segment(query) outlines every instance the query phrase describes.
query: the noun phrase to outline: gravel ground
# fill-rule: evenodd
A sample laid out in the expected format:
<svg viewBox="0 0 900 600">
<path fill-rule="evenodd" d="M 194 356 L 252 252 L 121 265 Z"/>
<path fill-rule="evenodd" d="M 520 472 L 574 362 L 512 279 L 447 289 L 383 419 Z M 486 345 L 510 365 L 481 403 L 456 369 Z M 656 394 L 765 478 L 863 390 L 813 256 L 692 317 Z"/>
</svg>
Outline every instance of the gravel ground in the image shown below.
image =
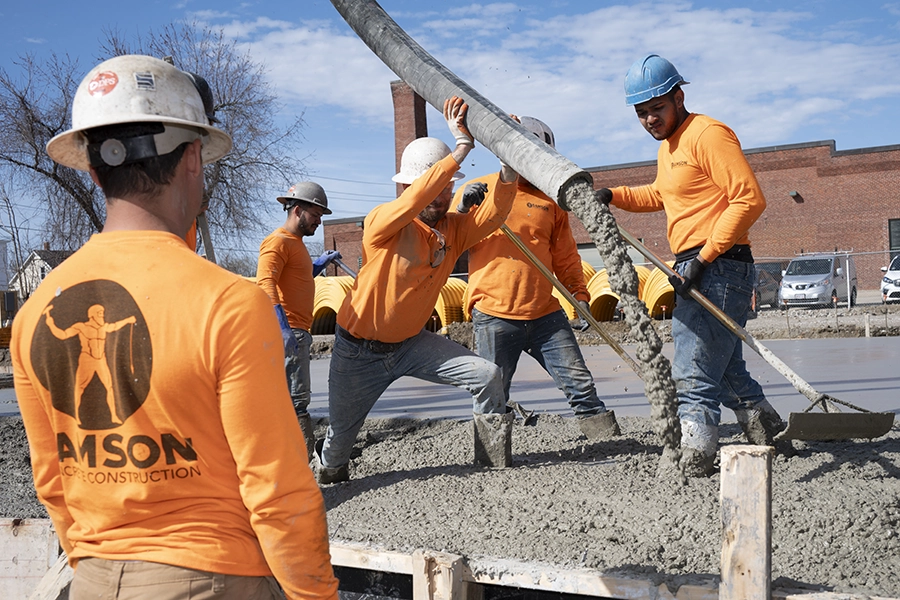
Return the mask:
<svg viewBox="0 0 900 600">
<path fill-rule="evenodd" d="M 542 414 L 532 426 L 516 425 L 513 438 L 514 468 L 487 471 L 471 466 L 472 428 L 471 421 L 371 420 L 364 426 L 351 461 L 352 481 L 323 488 L 333 540 L 364 543 L 387 550 L 407 551 L 422 548 L 482 558 L 510 559 L 598 571 L 668 584 L 673 590 L 684 583 L 716 583 L 721 545 L 719 475 L 686 481 L 656 472 L 662 447 L 647 418 L 620 418 L 623 436 L 610 442 L 588 443 L 570 418 Z M 776 456 L 773 467 L 773 580 L 776 587 L 821 590 L 900 598 L 900 430 L 896 424 L 889 434 L 875 441 L 792 442 Z M 845 309 L 763 311 L 746 328 L 757 339 L 864 336 L 865 314 L 869 313 L 870 334 L 900 336 L 900 306 Z M 0 516 L 26 518 L 47 516 L 34 496 L 24 434 L 19 418 L 2 418 L 0 424 Z M 737 425 L 726 424 L 720 430 L 721 444 L 745 443 Z M 464 343 L 471 332 L 468 326 L 451 326 L 450 336 Z M 604 324 L 623 344 L 629 341 L 622 323 Z M 668 323 L 656 322 L 661 338 L 668 339 Z M 327 352 L 331 342 L 319 337 L 316 351 Z M 598 343 L 590 334 L 580 334 L 582 344 Z M 324 435 L 325 421 L 317 422 L 317 436 Z"/>
</svg>

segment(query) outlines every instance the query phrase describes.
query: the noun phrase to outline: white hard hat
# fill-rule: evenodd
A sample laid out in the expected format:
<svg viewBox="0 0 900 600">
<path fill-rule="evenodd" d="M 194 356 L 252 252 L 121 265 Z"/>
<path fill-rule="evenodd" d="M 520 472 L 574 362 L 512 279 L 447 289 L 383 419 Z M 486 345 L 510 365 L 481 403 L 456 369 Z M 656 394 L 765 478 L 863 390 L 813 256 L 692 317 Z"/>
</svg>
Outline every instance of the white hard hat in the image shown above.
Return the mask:
<svg viewBox="0 0 900 600">
<path fill-rule="evenodd" d="M 287 211 L 299 202 L 304 202 L 313 204 L 319 206 L 324 209 L 322 213 L 328 215 L 333 213 L 328 207 L 328 203 L 325 191 L 320 185 L 313 182 L 305 181 L 294 184 L 285 195 L 277 197 L 277 199 Z"/>
<path fill-rule="evenodd" d="M 152 144 L 135 144 L 133 148 L 119 140 L 112 139 L 90 151 L 96 161 L 114 166 L 143 158 L 168 154 L 185 142 L 202 139 L 202 156 L 204 164 L 218 160 L 231 149 L 232 139 L 227 133 L 209 125 L 203 101 L 192 77 L 164 61 L 150 56 L 126 55 L 112 58 L 98 65 L 87 74 L 78 87 L 72 104 L 72 129 L 56 136 L 47 143 L 47 152 L 51 158 L 62 165 L 85 171 L 91 166 L 86 130 L 111 125 L 147 122 L 162 123 L 165 131 L 152 136 Z"/>
<path fill-rule="evenodd" d="M 424 137 L 415 140 L 406 146 L 401 156 L 400 172 L 392 177 L 392 181 L 403 184 L 409 184 L 422 175 L 436 163 L 452 153 L 449 147 L 442 141 L 436 138 Z M 464 173 L 458 171 L 452 176 L 452 182 L 465 177 Z"/>
<path fill-rule="evenodd" d="M 525 116 L 520 118 L 520 123 L 524 128 L 538 137 L 542 141 L 555 148 L 555 137 L 551 129 L 543 122 L 538 119 L 531 117 Z"/>
</svg>

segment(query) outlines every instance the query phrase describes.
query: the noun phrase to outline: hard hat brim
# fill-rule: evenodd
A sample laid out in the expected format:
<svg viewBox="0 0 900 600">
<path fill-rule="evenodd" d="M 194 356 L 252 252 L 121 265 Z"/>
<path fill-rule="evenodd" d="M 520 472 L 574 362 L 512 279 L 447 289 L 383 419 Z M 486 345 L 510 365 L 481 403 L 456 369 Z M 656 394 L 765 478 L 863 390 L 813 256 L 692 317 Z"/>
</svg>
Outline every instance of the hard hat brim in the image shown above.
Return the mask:
<svg viewBox="0 0 900 600">
<path fill-rule="evenodd" d="M 227 154 L 232 148 L 232 139 L 227 133 L 217 128 L 187 120 L 168 117 L 150 116 L 143 115 L 143 118 L 117 121 L 113 123 L 104 123 L 104 125 L 112 125 L 143 122 L 156 122 L 183 126 L 202 130 L 204 134 L 202 153 L 203 164 L 207 164 L 217 161 Z M 87 148 L 88 142 L 85 133 L 90 127 L 66 131 L 54 137 L 47 143 L 46 150 L 51 159 L 60 164 L 81 171 L 90 171 L 90 165 Z"/>
<path fill-rule="evenodd" d="M 304 203 L 323 208 L 323 215 L 329 215 L 333 213 L 332 210 L 317 203 L 302 199 L 293 197 L 286 197 L 280 196 L 275 199 L 278 201 L 284 206 L 289 202 L 298 203 Z"/>
</svg>

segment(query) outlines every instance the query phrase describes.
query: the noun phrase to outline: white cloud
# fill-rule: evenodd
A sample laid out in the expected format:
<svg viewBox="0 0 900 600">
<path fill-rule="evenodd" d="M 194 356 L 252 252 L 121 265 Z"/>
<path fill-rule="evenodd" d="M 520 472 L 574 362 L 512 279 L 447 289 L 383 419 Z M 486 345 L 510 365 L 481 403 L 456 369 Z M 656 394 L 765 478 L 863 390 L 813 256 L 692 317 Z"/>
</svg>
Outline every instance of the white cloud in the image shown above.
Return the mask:
<svg viewBox="0 0 900 600">
<path fill-rule="evenodd" d="M 688 108 L 724 121 L 736 131 L 746 147 L 829 138 L 848 114 L 859 115 L 883 110 L 874 103 L 895 104 L 900 91 L 900 45 L 895 41 L 860 42 L 864 21 L 823 24 L 811 13 L 781 10 L 697 8 L 686 2 L 610 6 L 581 14 L 544 15 L 536 6 L 520 7 L 512 3 L 471 4 L 439 12 L 399 13 L 391 15 L 432 55 L 503 110 L 541 117 L 555 130 L 561 150 L 582 165 L 653 159 L 657 144 L 639 126 L 632 109 L 624 106 L 622 82 L 629 64 L 647 52 L 657 52 L 670 59 L 692 84 L 685 89 Z M 289 107 L 328 105 L 341 117 L 382 130 L 393 122 L 388 82 L 397 77 L 338 19 L 297 23 L 264 17 L 246 21 L 232 19 L 224 29 L 267 65 L 271 78 Z M 883 12 L 899 12 L 895 4 L 883 7 Z M 436 112 L 428 113 L 442 127 Z"/>
</svg>

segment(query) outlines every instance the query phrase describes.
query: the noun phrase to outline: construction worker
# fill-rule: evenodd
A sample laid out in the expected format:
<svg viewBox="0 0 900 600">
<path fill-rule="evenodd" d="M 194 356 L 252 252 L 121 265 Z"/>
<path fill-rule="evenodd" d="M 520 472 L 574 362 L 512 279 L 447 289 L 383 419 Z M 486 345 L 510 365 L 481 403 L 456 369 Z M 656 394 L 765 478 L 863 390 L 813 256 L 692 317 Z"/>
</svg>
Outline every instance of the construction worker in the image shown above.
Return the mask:
<svg viewBox="0 0 900 600">
<path fill-rule="evenodd" d="M 330 562 L 324 502 L 311 472 L 282 371 L 283 351 L 278 327 L 268 297 L 255 285 L 204 260 L 189 249 L 184 239 L 203 201 L 204 167 L 229 152 L 232 138 L 209 123 L 193 78 L 166 62 L 147 56 L 126 55 L 109 59 L 91 70 L 76 89 L 71 129 L 53 138 L 46 148 L 51 158 L 63 166 L 88 172 L 105 194 L 107 217 L 104 228 L 48 276 L 16 315 L 11 344 L 16 394 L 27 433 L 37 496 L 45 505 L 74 572 L 70 598 L 113 598 L 127 588 L 130 599 L 177 600 L 201 589 L 227 599 L 337 598 L 337 584 Z"/>
<path fill-rule="evenodd" d="M 592 376 L 587 367 L 571 326 L 558 300 L 552 295 L 553 285 L 502 231 L 495 231 L 470 249 L 467 307 L 472 316 L 476 353 L 500 366 L 506 401 L 510 400 L 510 386 L 521 352 L 527 352 L 545 369 L 568 400 L 578 420 L 581 431 L 591 440 L 607 439 L 620 433 L 615 417 L 598 397 Z M 581 259 L 569 224 L 568 213 L 524 178 L 519 177 L 516 196 L 505 224 L 589 312 L 589 295 L 584 279 Z M 550 147 L 555 147 L 554 134 L 546 124 L 534 117 L 512 118 Z M 497 174 L 475 179 L 491 187 L 496 185 Z M 469 212 L 458 192 L 458 212 Z"/>
<path fill-rule="evenodd" d="M 641 125 L 661 143 L 658 153 L 658 174 L 652 185 L 600 189 L 596 196 L 603 202 L 635 213 L 666 210 L 670 248 L 676 257 L 675 270 L 679 275 L 669 279 L 677 294 L 672 323 L 672 334 L 675 347 L 672 374 L 675 382 L 682 437 L 682 468 L 688 476 L 704 476 L 713 472 L 722 406 L 732 409 L 751 444 L 772 445 L 774 436 L 785 427 L 780 417 L 766 399 L 760 384 L 750 376 L 743 358 L 741 341 L 689 294 L 694 287 L 739 324 L 745 325 L 754 293 L 755 272 L 748 233 L 765 208 L 766 200 L 731 128 L 705 115 L 689 113 L 685 106 L 682 86 L 687 83 L 671 62 L 653 53 L 635 62 L 625 76 L 626 106 L 633 106 Z"/>
<path fill-rule="evenodd" d="M 293 185 L 285 195 L 277 198 L 287 214 L 285 223 L 264 239 L 260 245 L 256 279 L 259 286 L 266 292 L 274 306 L 283 335 L 285 352 L 285 370 L 292 402 L 307 446 L 308 459 L 311 460 L 314 443 L 313 426 L 308 410 L 310 399 L 310 352 L 312 337 L 310 331 L 313 319 L 315 292 L 314 278 L 333 260 L 342 256 L 335 250 L 326 251 L 313 262 L 302 239 L 315 233 L 323 215 L 331 214 L 324 189 L 314 182 L 304 181 Z"/>
<path fill-rule="evenodd" d="M 478 212 L 467 215 L 448 212 L 452 198 L 453 182 L 463 176 L 457 170 L 475 143 L 465 124 L 466 104 L 455 96 L 444 103 L 444 116 L 457 143 L 453 151 L 436 138 L 420 138 L 410 143 L 402 153 L 400 171 L 392 179 L 404 186 L 398 199 L 376 207 L 365 219 L 363 239 L 363 265 L 338 314 L 329 378 L 329 425 L 325 438 L 316 443 L 317 479 L 322 484 L 348 480 L 350 452 L 365 418 L 386 387 L 403 375 L 464 388 L 472 394 L 475 429 L 475 463 L 498 467 L 510 466 L 512 412 L 507 416 L 498 367 L 449 339 L 423 329 L 457 260 L 465 250 L 502 224 L 514 198 L 516 173 L 504 166 L 495 186 L 488 190 L 483 184 L 469 186 L 464 194 L 467 204 L 483 204 Z"/>
</svg>

